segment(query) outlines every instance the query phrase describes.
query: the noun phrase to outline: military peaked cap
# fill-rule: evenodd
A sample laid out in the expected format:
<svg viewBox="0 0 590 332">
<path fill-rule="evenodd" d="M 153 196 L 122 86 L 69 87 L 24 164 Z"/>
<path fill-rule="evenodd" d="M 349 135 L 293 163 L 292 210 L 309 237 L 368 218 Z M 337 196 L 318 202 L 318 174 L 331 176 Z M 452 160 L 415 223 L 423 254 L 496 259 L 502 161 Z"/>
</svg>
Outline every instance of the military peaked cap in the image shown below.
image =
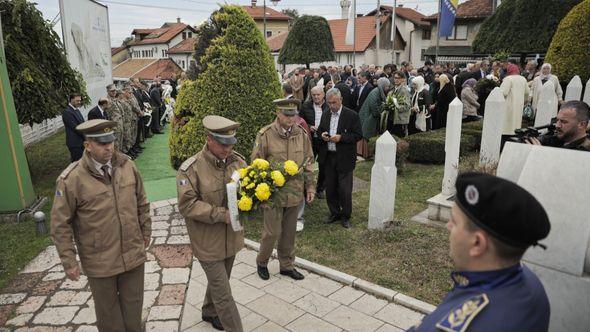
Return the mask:
<svg viewBox="0 0 590 332">
<path fill-rule="evenodd" d="M 237 129 L 241 124 L 220 116 L 214 115 L 208 115 L 203 118 L 203 126 L 208 130 L 209 134 L 213 137 L 220 143 L 226 145 L 233 145 L 237 143 L 236 134 Z"/>
<path fill-rule="evenodd" d="M 101 119 L 94 119 L 82 123 L 77 126 L 76 130 L 80 132 L 88 139 L 103 143 L 108 143 L 112 142 L 116 140 L 115 130 L 117 123 L 113 121 Z"/>
</svg>

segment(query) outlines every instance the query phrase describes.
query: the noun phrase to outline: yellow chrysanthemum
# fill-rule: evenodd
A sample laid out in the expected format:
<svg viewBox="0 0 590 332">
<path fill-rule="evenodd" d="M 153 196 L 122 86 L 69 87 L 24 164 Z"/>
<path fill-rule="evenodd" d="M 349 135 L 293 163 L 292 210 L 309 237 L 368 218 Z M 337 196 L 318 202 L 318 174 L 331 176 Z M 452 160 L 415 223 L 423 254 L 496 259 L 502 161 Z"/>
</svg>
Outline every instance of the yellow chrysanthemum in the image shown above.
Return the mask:
<svg viewBox="0 0 590 332">
<path fill-rule="evenodd" d="M 249 177 L 245 177 L 241 182 L 242 187 L 246 186 L 250 183 L 251 179 Z"/>
<path fill-rule="evenodd" d="M 261 170 L 266 170 L 270 166 L 269 162 L 263 159 L 258 158 L 253 161 L 252 164 L 254 166 Z"/>
<path fill-rule="evenodd" d="M 267 175 L 267 172 L 263 171 L 264 172 L 259 173 L 260 178 L 265 179 Z"/>
<path fill-rule="evenodd" d="M 246 168 L 240 168 L 238 171 L 240 175 L 240 179 L 244 179 L 246 177 L 248 172 Z"/>
<path fill-rule="evenodd" d="M 274 184 L 278 187 L 282 187 L 285 183 L 285 179 L 283 175 L 280 171 L 272 171 L 271 173 L 271 177 L 273 181 Z"/>
<path fill-rule="evenodd" d="M 271 194 L 269 185 L 265 183 L 261 183 L 256 187 L 255 192 L 255 194 L 257 198 L 261 201 L 265 201 L 269 199 Z"/>
<path fill-rule="evenodd" d="M 247 196 L 242 196 L 238 202 L 238 207 L 240 211 L 250 211 L 252 208 L 253 203 L 251 198 Z"/>
<path fill-rule="evenodd" d="M 249 172 L 249 176 L 251 177 L 255 177 L 256 176 L 256 172 L 253 170 Z"/>
<path fill-rule="evenodd" d="M 284 164 L 284 168 L 287 174 L 288 174 L 291 176 L 293 176 L 298 173 L 299 169 L 297 164 L 294 161 L 290 160 L 286 160 Z"/>
<path fill-rule="evenodd" d="M 246 188 L 247 189 L 251 189 L 255 187 L 256 185 L 255 183 L 251 183 L 247 185 Z"/>
</svg>

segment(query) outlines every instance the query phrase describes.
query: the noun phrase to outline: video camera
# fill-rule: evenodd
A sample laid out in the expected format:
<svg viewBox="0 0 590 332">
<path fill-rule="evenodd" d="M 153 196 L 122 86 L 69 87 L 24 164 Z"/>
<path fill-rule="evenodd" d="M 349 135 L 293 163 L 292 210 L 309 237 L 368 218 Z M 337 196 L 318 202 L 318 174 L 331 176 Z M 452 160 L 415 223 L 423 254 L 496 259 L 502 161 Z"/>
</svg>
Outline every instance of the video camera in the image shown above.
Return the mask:
<svg viewBox="0 0 590 332">
<path fill-rule="evenodd" d="M 546 125 L 535 127 L 520 128 L 515 130 L 515 135 L 512 135 L 509 139 L 509 141 L 522 143 L 526 143 L 529 138 L 536 138 L 540 141 L 541 145 L 546 145 L 546 143 L 554 137 L 555 133 L 557 118 L 552 118 L 550 123 Z M 546 129 L 548 131 L 545 133 L 541 133 L 541 131 Z"/>
</svg>

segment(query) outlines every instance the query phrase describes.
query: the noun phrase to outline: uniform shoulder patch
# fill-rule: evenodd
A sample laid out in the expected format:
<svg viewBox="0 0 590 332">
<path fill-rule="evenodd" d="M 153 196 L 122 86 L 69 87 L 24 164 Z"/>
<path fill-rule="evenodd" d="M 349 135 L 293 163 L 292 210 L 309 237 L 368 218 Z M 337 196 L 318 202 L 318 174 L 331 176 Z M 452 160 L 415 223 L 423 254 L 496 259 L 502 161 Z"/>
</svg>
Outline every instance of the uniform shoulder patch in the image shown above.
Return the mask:
<svg viewBox="0 0 590 332">
<path fill-rule="evenodd" d="M 196 157 L 194 156 L 192 156 L 184 162 L 183 163 L 180 167 L 180 170 L 185 171 L 196 161 Z"/>
<path fill-rule="evenodd" d="M 244 156 L 234 150 L 233 153 L 239 157 L 243 160 L 245 161 L 246 159 Z"/>
<path fill-rule="evenodd" d="M 454 332 L 462 332 L 467 331 L 469 326 L 475 317 L 488 305 L 489 301 L 488 297 L 484 292 L 467 299 L 455 307 L 440 321 L 436 325 L 437 328 L 443 331 Z"/>
<path fill-rule="evenodd" d="M 303 131 L 305 135 L 308 135 L 308 132 L 305 127 L 300 124 L 297 124 L 298 127 Z"/>
<path fill-rule="evenodd" d="M 262 134 L 261 135 L 263 134 L 270 129 L 272 125 L 268 125 L 264 127 L 259 130 L 258 134 Z"/>
<path fill-rule="evenodd" d="M 74 161 L 76 162 L 72 162 L 67 168 L 63 170 L 59 177 L 60 178 L 65 180 L 70 173 L 70 172 L 78 166 L 79 161 Z"/>
</svg>

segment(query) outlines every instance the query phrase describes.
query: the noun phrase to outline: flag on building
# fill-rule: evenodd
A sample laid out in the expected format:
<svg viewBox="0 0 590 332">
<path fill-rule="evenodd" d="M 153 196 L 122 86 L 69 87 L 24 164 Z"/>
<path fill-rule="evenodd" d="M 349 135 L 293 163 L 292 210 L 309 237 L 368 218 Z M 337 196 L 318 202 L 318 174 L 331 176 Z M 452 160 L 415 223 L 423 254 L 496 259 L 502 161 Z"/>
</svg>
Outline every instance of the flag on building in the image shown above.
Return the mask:
<svg viewBox="0 0 590 332">
<path fill-rule="evenodd" d="M 355 30 L 356 8 L 356 0 L 352 0 L 352 4 L 350 8 L 349 7 L 349 12 L 347 26 L 345 40 L 345 44 L 348 45 L 352 45 L 354 44 L 355 36 Z"/>
<path fill-rule="evenodd" d="M 439 23 L 439 37 L 447 37 L 452 35 L 459 0 L 440 0 L 441 2 L 440 6 L 441 10 L 439 18 L 440 22 Z"/>
</svg>

